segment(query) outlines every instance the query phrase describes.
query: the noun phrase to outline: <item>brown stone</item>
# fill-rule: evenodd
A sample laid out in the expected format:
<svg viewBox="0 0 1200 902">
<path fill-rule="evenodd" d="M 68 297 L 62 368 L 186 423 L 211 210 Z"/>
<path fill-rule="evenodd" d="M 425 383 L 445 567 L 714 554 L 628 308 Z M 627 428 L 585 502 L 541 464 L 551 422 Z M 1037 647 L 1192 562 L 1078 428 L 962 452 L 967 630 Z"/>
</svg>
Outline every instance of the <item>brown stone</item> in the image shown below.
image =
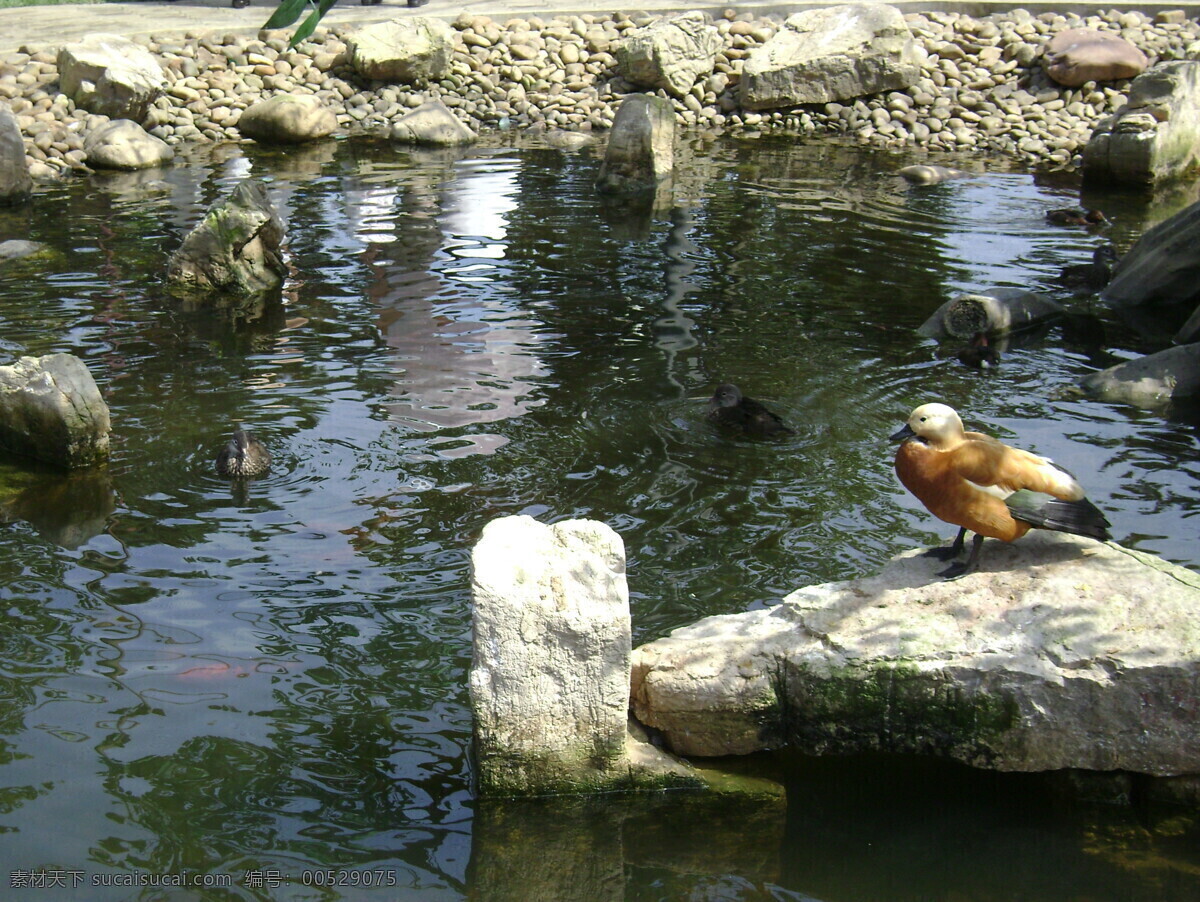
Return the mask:
<svg viewBox="0 0 1200 902">
<path fill-rule="evenodd" d="M 1107 81 L 1133 77 L 1144 71 L 1149 63 L 1146 56 L 1132 44 L 1115 34 L 1087 29 L 1068 29 L 1057 34 L 1047 44 L 1044 56 L 1044 67 L 1049 77 L 1060 85 L 1075 87 L 1090 81 Z"/>
</svg>

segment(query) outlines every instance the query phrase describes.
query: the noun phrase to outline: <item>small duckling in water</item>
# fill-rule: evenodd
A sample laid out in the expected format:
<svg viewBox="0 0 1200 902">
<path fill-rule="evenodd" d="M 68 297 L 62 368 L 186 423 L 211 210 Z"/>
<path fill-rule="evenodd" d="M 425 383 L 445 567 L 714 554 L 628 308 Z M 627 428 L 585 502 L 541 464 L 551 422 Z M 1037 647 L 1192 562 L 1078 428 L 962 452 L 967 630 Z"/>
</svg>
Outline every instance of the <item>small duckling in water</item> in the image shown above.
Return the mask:
<svg viewBox="0 0 1200 902">
<path fill-rule="evenodd" d="M 989 369 L 998 365 L 1000 361 L 1000 354 L 994 347 L 990 345 L 986 333 L 981 333 L 976 334 L 969 345 L 958 352 L 957 357 L 964 365 L 977 369 Z"/>
<path fill-rule="evenodd" d="M 232 478 L 255 478 L 266 474 L 270 469 L 271 455 L 264 445 L 250 433 L 239 428 L 234 433 L 232 437 L 216 458 L 216 468 L 219 475 Z"/>
<path fill-rule="evenodd" d="M 784 425 L 781 419 L 758 401 L 744 396 L 735 385 L 727 383 L 718 386 L 709 404 L 708 418 L 719 426 L 740 432 L 751 437 L 774 437 L 793 434 L 793 430 Z"/>
<path fill-rule="evenodd" d="M 1084 208 L 1060 208 L 1047 211 L 1046 220 L 1050 224 L 1075 226 L 1089 226 L 1107 224 L 1109 221 L 1102 211 Z"/>
<path fill-rule="evenodd" d="M 1111 244 L 1101 244 L 1093 250 L 1092 262 L 1087 264 L 1073 264 L 1064 267 L 1057 281 L 1064 286 L 1081 290 L 1097 291 L 1107 286 L 1112 276 L 1112 270 L 1118 258 L 1115 250 Z"/>
</svg>

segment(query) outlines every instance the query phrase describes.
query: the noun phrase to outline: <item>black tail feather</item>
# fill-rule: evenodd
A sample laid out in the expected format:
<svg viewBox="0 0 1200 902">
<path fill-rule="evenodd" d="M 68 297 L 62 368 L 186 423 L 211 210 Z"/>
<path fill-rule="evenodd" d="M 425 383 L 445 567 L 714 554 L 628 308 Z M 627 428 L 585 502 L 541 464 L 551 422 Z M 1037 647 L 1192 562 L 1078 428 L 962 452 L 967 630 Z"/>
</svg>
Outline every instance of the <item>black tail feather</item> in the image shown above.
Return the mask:
<svg viewBox="0 0 1200 902">
<path fill-rule="evenodd" d="M 1110 523 L 1102 512 L 1086 498 L 1075 501 L 1064 501 L 1048 495 L 1023 490 L 1012 495 L 1005 502 L 1013 517 L 1038 528 L 1064 532 L 1108 541 Z"/>
</svg>

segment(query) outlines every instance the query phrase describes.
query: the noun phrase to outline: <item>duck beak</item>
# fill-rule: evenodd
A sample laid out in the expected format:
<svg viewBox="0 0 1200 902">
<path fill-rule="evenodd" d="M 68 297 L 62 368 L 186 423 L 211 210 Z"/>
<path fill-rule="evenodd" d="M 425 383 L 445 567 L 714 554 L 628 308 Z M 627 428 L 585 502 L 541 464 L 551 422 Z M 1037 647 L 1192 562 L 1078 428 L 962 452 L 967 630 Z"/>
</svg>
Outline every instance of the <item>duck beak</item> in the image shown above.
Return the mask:
<svg viewBox="0 0 1200 902">
<path fill-rule="evenodd" d="M 890 440 L 894 442 L 901 442 L 910 438 L 914 438 L 916 434 L 907 423 L 902 428 L 890 436 Z"/>
</svg>

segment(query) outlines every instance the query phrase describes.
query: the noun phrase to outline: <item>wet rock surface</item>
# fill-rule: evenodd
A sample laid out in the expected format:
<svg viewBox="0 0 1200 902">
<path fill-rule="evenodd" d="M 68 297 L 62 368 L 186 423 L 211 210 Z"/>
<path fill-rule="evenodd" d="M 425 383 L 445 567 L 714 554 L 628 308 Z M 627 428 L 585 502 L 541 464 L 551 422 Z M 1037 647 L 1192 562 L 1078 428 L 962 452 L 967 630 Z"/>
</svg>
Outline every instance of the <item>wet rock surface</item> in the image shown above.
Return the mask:
<svg viewBox="0 0 1200 902">
<path fill-rule="evenodd" d="M 1200 638 L 1192 613 L 1200 599 L 1200 580 L 1191 572 L 1135 550 L 1059 533 L 1033 532 L 1013 544 L 991 544 L 981 570 L 955 582 L 936 578 L 941 563 L 913 550 L 891 560 L 877 576 L 801 588 L 775 606 L 738 614 L 707 617 L 633 651 L 632 701 L 638 721 L 659 730 L 668 748 L 686 756 L 739 754 L 786 745 L 808 754 L 838 754 L 869 750 L 934 754 L 995 770 L 1036 771 L 1070 768 L 1097 771 L 1126 770 L 1160 776 L 1200 774 L 1200 734 L 1190 706 L 1200 677 Z"/>
</svg>

